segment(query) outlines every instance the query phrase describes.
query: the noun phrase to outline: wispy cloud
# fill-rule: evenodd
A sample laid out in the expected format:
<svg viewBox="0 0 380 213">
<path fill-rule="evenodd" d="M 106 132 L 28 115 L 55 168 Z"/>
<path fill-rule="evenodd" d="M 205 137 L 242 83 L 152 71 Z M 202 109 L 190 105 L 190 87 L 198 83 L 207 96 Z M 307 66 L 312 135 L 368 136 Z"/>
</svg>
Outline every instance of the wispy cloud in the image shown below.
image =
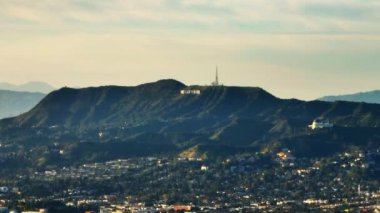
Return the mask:
<svg viewBox="0 0 380 213">
<path fill-rule="evenodd" d="M 274 0 L 270 1 L 260 0 L 251 1 L 243 0 L 150 0 L 111 0 L 107 1 L 93 0 L 62 0 L 58 1 L 46 0 L 36 1 L 21 0 L 1 1 L 0 6 L 0 16 L 3 23 L 12 20 L 20 20 L 36 24 L 48 24 L 52 26 L 70 25 L 77 21 L 83 24 L 103 24 L 121 28 L 128 27 L 129 22 L 141 23 L 141 27 L 151 27 L 157 25 L 169 27 L 173 26 L 178 28 L 182 25 L 189 26 L 191 22 L 194 28 L 203 25 L 212 28 L 242 30 L 250 30 L 254 32 L 286 32 L 332 32 L 336 31 L 376 33 L 380 30 L 378 26 L 380 6 L 379 1 L 343 0 L 330 1 L 324 0 L 312 0 L 308 1 L 298 0 Z"/>
<path fill-rule="evenodd" d="M 264 87 L 283 97 L 297 96 L 303 98 L 314 98 L 328 93 L 351 92 L 373 88 L 377 86 L 380 51 L 380 1 L 375 0 L 197 0 L 14 0 L 0 2 L 0 63 L 2 80 L 20 82 L 22 78 L 39 78 L 62 86 L 69 82 L 76 85 L 139 83 L 164 77 L 172 77 L 192 83 L 209 83 L 205 73 L 219 64 L 226 84 L 256 85 Z"/>
</svg>

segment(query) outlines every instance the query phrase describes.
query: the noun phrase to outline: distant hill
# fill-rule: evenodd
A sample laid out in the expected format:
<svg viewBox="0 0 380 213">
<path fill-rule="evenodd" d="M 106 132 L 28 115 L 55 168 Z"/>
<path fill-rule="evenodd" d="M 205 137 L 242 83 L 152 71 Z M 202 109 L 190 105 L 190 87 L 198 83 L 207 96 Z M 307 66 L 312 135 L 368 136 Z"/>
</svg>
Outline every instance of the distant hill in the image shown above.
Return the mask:
<svg viewBox="0 0 380 213">
<path fill-rule="evenodd" d="M 3 82 L 0 82 L 0 90 L 6 90 L 24 92 L 34 92 L 45 93 L 45 94 L 49 93 L 54 90 L 55 90 L 55 88 L 48 84 L 43 82 L 33 81 L 35 82 L 28 82 L 23 84 L 17 85 L 7 83 Z"/>
<path fill-rule="evenodd" d="M 346 95 L 330 96 L 326 96 L 319 99 L 319 100 L 326 101 L 343 101 L 360 102 L 373 103 L 380 104 L 380 90 L 374 90 L 376 91 L 364 92 Z"/>
<path fill-rule="evenodd" d="M 109 86 L 79 89 L 65 88 L 52 92 L 48 95 L 34 108 L 28 113 L 8 121 L 19 126 L 46 126 L 57 125 L 69 128 L 75 127 L 88 128 L 95 126 L 139 126 L 148 125 L 152 129 L 167 127 L 166 131 L 182 131 L 181 129 L 188 128 L 187 132 L 190 132 L 221 122 L 219 126 L 227 127 L 219 130 L 215 137 L 224 137 L 227 130 L 234 130 L 236 125 L 244 124 L 247 120 L 258 119 L 257 122 L 263 122 L 260 113 L 265 113 L 282 102 L 272 95 L 260 88 L 230 87 L 214 87 L 192 86 L 202 91 L 200 95 L 181 95 L 179 91 L 188 87 L 176 80 L 162 80 L 157 82 L 145 84 L 134 87 Z"/>
<path fill-rule="evenodd" d="M 126 156 L 136 153 L 140 155 L 156 153 L 176 153 L 183 155 L 207 157 L 244 151 L 262 151 L 291 147 L 299 156 L 321 156 L 334 153 L 352 146 L 371 146 L 378 147 L 378 138 L 380 138 L 380 105 L 339 101 L 335 102 L 313 101 L 308 102 L 294 99 L 279 99 L 261 88 L 255 87 L 213 86 L 188 86 L 178 81 L 168 79 L 132 87 L 110 86 L 85 88 L 81 89 L 62 88 L 49 94 L 30 111 L 14 118 L 0 120 L 0 140 L 5 144 L 22 144 L 22 146 L 40 147 L 58 144 L 67 147 L 71 153 L 81 153 L 83 149 L 88 151 L 86 159 L 109 159 Z M 311 132 L 307 127 L 315 118 L 324 118 L 334 124 L 334 128 Z M 74 160 L 82 159 L 80 154 L 75 154 Z M 92 153 L 87 147 L 91 147 Z"/>
<path fill-rule="evenodd" d="M 20 115 L 22 113 L 26 112 L 31 109 L 39 102 L 45 97 L 45 94 L 41 93 L 19 92 L 3 90 L 0 90 L 0 118 L 2 118 Z"/>
</svg>

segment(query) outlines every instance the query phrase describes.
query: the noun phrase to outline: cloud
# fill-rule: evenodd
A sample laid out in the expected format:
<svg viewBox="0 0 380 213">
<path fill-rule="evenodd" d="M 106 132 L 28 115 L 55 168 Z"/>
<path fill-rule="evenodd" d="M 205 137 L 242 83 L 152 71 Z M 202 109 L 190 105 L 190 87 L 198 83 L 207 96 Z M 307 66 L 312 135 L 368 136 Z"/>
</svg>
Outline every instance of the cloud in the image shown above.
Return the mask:
<svg viewBox="0 0 380 213">
<path fill-rule="evenodd" d="M 377 18 L 377 13 L 376 8 L 371 7 L 371 5 L 367 5 L 363 6 L 362 4 L 356 5 L 328 4 L 314 3 L 312 4 L 307 4 L 302 7 L 302 11 L 303 11 L 305 15 L 315 16 L 325 18 L 329 18 L 334 17 L 346 19 L 351 20 L 351 19 L 358 20 L 362 20 L 364 21 L 370 19 Z"/>
<path fill-rule="evenodd" d="M 231 0 L 41 0 L 37 1 L 23 0 L 0 1 L 0 63 L 2 79 L 23 83 L 21 79 L 37 77 L 63 87 L 68 81 L 72 85 L 132 84 L 155 80 L 165 77 L 177 78 L 186 82 L 205 84 L 212 80 L 213 71 L 216 64 L 220 65 L 221 76 L 226 84 L 257 85 L 264 87 L 283 97 L 297 96 L 304 98 L 314 98 L 332 91 L 337 92 L 378 86 L 376 79 L 380 78 L 377 69 L 380 66 L 376 59 L 380 57 L 380 32 L 379 17 L 380 5 L 378 0 Z M 358 79 L 365 79 L 367 83 L 363 86 L 357 83 Z M 320 84 L 324 85 L 321 92 Z M 336 78 L 342 81 L 336 83 Z"/>
<path fill-rule="evenodd" d="M 170 29 L 188 29 L 189 27 L 193 30 L 209 28 L 213 30 L 222 29 L 226 31 L 230 30 L 263 33 L 294 33 L 343 32 L 348 33 L 353 32 L 378 33 L 380 30 L 378 26 L 380 6 L 377 1 L 341 0 L 330 1 L 326 0 L 312 0 L 308 1 L 298 0 L 274 0 L 270 1 L 260 0 L 251 1 L 247 0 L 150 0 L 110 0 L 106 1 L 96 0 L 62 0 L 58 1 L 46 0 L 36 1 L 21 0 L 1 1 L 0 6 L 0 23 L 12 21 L 15 25 L 20 20 L 32 24 L 53 27 L 69 27 L 76 24 L 81 24 L 83 28 L 97 26 L 101 28 L 105 26 L 112 26 L 116 28 L 148 28 L 157 26 Z M 131 23 L 137 23 L 131 27 Z"/>
</svg>

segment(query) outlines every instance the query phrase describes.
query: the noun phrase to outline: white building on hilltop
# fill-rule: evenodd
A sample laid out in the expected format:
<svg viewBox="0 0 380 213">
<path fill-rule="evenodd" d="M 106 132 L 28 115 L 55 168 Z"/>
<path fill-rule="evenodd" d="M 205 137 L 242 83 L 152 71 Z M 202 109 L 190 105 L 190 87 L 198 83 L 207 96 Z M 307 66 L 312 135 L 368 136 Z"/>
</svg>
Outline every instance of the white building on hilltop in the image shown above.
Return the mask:
<svg viewBox="0 0 380 213">
<path fill-rule="evenodd" d="M 316 119 L 316 121 L 315 119 L 311 125 L 309 125 L 309 128 L 313 129 L 311 130 L 319 129 L 328 128 L 332 128 L 333 126 L 333 124 L 326 120 Z"/>
</svg>

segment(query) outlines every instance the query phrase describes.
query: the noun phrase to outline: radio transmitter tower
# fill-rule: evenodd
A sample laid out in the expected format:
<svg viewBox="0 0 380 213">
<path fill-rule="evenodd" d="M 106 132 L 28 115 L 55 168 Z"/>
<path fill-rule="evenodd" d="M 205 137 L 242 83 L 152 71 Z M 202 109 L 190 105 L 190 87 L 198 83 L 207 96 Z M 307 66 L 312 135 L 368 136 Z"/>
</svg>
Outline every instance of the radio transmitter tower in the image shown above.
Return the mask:
<svg viewBox="0 0 380 213">
<path fill-rule="evenodd" d="M 212 86 L 219 86 L 218 70 L 218 67 L 216 67 L 216 73 L 215 80 L 216 81 L 212 82 Z"/>
</svg>

